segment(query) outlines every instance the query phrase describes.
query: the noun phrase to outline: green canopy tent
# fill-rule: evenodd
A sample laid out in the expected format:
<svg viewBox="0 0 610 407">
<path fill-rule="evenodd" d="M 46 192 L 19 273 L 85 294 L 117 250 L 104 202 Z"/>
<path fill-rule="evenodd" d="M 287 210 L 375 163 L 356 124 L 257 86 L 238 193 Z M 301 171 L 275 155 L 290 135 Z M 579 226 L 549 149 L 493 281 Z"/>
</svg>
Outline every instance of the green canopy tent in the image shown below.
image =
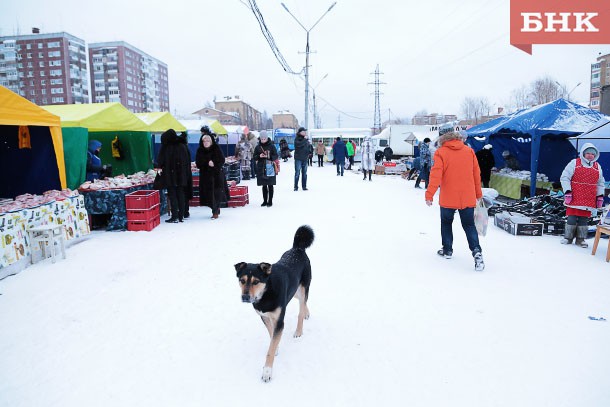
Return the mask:
<svg viewBox="0 0 610 407">
<path fill-rule="evenodd" d="M 102 144 L 100 155 L 102 163 L 113 165 L 113 175 L 123 174 L 128 175 L 140 171 L 146 171 L 152 168 L 152 149 L 149 126 L 124 107 L 119 102 L 109 103 L 84 104 L 72 105 L 50 105 L 41 107 L 61 118 L 61 125 L 64 133 L 68 130 L 69 137 L 64 137 L 64 147 L 66 151 L 66 171 L 70 174 L 69 178 L 79 185 L 85 180 L 85 174 L 82 167 L 86 165 L 86 153 L 89 140 L 99 140 Z M 122 146 L 122 159 L 112 157 L 112 142 L 117 136 Z M 85 139 L 85 130 L 88 135 Z"/>
<path fill-rule="evenodd" d="M 174 129 L 178 133 L 187 131 L 187 128 L 177 120 L 168 112 L 148 112 L 146 113 L 135 113 L 136 117 L 137 117 L 149 126 L 149 130 L 152 134 L 151 141 L 152 141 L 153 157 L 155 160 L 161 145 L 160 140 L 160 134 L 170 129 Z"/>
</svg>

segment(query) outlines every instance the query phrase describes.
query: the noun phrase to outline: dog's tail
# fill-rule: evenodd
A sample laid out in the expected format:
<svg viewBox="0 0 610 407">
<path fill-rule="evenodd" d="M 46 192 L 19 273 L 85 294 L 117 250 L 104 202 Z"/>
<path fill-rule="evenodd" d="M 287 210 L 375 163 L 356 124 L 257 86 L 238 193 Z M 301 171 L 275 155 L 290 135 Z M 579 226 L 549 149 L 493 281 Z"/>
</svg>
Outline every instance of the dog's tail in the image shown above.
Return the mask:
<svg viewBox="0 0 610 407">
<path fill-rule="evenodd" d="M 307 225 L 303 225 L 298 228 L 296 232 L 294 237 L 293 248 L 307 249 L 311 246 L 314 240 L 314 233 L 311 227 Z"/>
</svg>

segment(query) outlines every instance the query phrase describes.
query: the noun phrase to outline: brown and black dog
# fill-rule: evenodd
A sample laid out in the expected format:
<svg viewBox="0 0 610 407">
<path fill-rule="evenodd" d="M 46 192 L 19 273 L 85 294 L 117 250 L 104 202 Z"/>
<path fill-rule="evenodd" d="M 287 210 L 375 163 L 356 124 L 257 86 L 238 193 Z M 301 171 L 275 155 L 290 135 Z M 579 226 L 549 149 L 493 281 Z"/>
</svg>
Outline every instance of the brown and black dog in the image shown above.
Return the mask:
<svg viewBox="0 0 610 407">
<path fill-rule="evenodd" d="M 307 302 L 312 273 L 310 262 L 305 250 L 313 244 L 314 236 L 313 230 L 308 226 L 301 226 L 296 231 L 292 248 L 284 253 L 278 262 L 272 265 L 264 262 L 256 264 L 242 262 L 234 265 L 241 289 L 243 302 L 252 303 L 254 308 L 261 318 L 268 330 L 271 339 L 262 375 L 262 381 L 267 382 L 271 380 L 273 363 L 283 331 L 286 308 L 291 299 L 295 297 L 299 299 L 300 305 L 297 327 L 293 337 L 300 337 L 303 332 L 303 320 L 309 317 Z"/>
</svg>

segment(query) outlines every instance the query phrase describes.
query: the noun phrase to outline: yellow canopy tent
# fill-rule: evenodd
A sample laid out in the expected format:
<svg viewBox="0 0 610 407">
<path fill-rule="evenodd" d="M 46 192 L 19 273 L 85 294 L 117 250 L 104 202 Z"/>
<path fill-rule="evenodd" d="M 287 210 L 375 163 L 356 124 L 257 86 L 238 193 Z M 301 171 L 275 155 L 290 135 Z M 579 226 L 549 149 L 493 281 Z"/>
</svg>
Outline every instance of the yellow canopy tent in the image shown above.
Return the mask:
<svg viewBox="0 0 610 407">
<path fill-rule="evenodd" d="M 184 126 L 177 120 L 168 112 L 148 112 L 146 113 L 135 113 L 136 118 L 137 117 L 149 126 L 149 131 L 155 133 L 160 133 L 166 131 L 171 128 L 178 132 L 183 132 L 187 130 L 185 126 Z"/>
<path fill-rule="evenodd" d="M 25 193 L 41 193 L 49 189 L 66 187 L 66 178 L 60 118 L 42 109 L 38 106 L 0 85 L 0 138 L 3 142 L 0 148 L 0 196 L 12 197 Z"/>
<path fill-rule="evenodd" d="M 128 175 L 140 171 L 146 171 L 152 167 L 152 149 L 149 126 L 118 102 L 104 103 L 69 105 L 55 105 L 43 106 L 43 108 L 54 114 L 60 115 L 62 128 L 67 129 L 83 128 L 88 130 L 88 140 L 99 140 L 102 144 L 102 149 L 100 153 L 100 158 L 104 164 L 111 164 L 113 168 L 113 175 L 124 174 Z M 112 142 L 117 136 L 122 146 L 122 158 L 117 158 L 112 155 Z M 81 149 L 75 158 L 86 157 L 86 150 Z"/>
</svg>

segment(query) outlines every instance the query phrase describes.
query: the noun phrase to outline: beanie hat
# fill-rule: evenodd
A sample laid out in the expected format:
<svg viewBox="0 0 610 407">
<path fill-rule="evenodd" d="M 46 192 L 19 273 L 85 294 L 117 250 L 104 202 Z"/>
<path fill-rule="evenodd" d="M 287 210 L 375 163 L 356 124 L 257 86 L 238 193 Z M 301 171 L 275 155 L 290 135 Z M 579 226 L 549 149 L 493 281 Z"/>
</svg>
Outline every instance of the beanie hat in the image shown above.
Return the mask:
<svg viewBox="0 0 610 407">
<path fill-rule="evenodd" d="M 491 149 L 494 147 L 490 144 L 487 144 L 483 146 L 483 149 Z"/>
<path fill-rule="evenodd" d="M 258 137 L 263 138 L 268 138 L 268 135 L 266 130 L 261 130 L 260 132 L 260 136 Z"/>
<path fill-rule="evenodd" d="M 596 149 L 592 147 L 588 147 L 590 148 L 586 148 L 583 152 L 583 155 L 587 153 L 595 154 L 596 156 L 597 152 Z"/>
</svg>

